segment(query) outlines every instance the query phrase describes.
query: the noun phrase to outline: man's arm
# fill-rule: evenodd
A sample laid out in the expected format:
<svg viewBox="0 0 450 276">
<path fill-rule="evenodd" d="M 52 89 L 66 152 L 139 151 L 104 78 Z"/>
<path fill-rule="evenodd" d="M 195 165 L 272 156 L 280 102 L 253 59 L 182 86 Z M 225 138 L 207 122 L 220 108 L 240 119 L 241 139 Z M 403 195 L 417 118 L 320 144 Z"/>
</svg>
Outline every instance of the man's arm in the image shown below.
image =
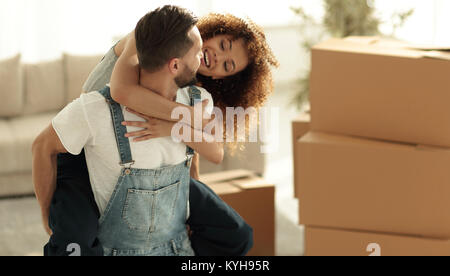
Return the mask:
<svg viewBox="0 0 450 276">
<path fill-rule="evenodd" d="M 51 201 L 56 187 L 57 165 L 57 154 L 67 152 L 56 133 L 52 125 L 49 125 L 35 140 L 32 147 L 32 174 L 35 194 L 40 205 L 43 219 L 44 227 L 48 234 L 51 235 L 51 231 L 48 226 L 49 212 Z"/>
</svg>

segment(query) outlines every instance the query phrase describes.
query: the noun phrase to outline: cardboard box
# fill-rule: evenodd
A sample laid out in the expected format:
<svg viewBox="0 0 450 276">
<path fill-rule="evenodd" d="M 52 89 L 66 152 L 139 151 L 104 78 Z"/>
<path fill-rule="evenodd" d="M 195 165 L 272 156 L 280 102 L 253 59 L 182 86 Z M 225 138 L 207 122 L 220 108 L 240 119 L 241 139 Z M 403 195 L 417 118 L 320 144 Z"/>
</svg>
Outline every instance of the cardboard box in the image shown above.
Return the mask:
<svg viewBox="0 0 450 276">
<path fill-rule="evenodd" d="M 399 144 L 321 133 L 310 132 L 299 141 L 298 154 L 300 162 L 297 168 L 302 177 L 299 188 L 300 224 L 315 226 L 422 236 L 436 238 L 450 238 L 450 150 L 448 149 Z"/>
<path fill-rule="evenodd" d="M 308 256 L 450 256 L 450 241 L 446 240 L 432 239 L 408 236 L 382 234 L 367 232 L 360 232 L 332 229 L 310 227 L 306 227 L 305 242 L 305 255 Z"/>
<path fill-rule="evenodd" d="M 311 99 L 311 130 L 401 142 L 450 147 L 450 77 L 450 53 L 432 51 L 416 50 L 414 46 L 399 42 L 382 40 L 375 38 L 349 38 L 345 39 L 331 39 L 314 47 L 312 51 Z"/>
<path fill-rule="evenodd" d="M 253 173 L 245 170 L 239 171 L 232 171 L 203 175 L 200 176 L 201 181 L 209 186 L 214 191 L 229 205 L 242 216 L 245 221 L 253 228 L 254 234 L 254 246 L 247 256 L 275 256 L 275 187 Z"/>
<path fill-rule="evenodd" d="M 310 115 L 306 113 L 303 113 L 298 116 L 292 123 L 293 145 L 293 158 L 294 166 L 295 168 L 297 163 L 298 165 L 298 155 L 295 154 L 298 140 L 306 134 L 310 129 Z M 300 176 L 295 169 L 294 172 L 294 197 L 297 198 L 299 197 L 297 189 L 300 178 Z"/>
</svg>

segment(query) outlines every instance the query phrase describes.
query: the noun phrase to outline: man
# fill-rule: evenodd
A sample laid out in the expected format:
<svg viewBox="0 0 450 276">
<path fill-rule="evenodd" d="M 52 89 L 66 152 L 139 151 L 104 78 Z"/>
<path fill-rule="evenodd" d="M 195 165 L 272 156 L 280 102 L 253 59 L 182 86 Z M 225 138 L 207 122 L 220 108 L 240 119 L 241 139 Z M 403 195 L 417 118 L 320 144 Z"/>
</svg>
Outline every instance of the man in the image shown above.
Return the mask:
<svg viewBox="0 0 450 276">
<path fill-rule="evenodd" d="M 127 130 L 120 126 L 120 114 L 132 119 L 132 114 L 122 111 L 108 96 L 108 87 L 99 92 L 95 92 L 84 95 L 67 107 L 54 119 L 52 123 L 36 140 L 33 146 L 33 176 L 37 198 L 41 206 L 45 225 L 48 218 L 51 200 L 56 187 L 56 162 L 57 154 L 67 152 L 76 155 L 85 149 L 87 163 L 94 201 L 89 189 L 83 186 L 62 187 L 62 194 L 66 193 L 65 200 L 58 201 L 58 190 L 53 200 L 54 210 L 66 210 L 75 221 L 84 222 L 83 217 L 88 220 L 87 228 L 79 224 L 80 236 L 72 235 L 73 243 L 79 242 L 89 248 L 96 254 L 103 250 L 105 255 L 190 255 L 194 254 L 184 228 L 186 222 L 187 196 L 189 181 L 189 162 L 181 162 L 186 159 L 183 152 L 184 146 L 174 144 L 169 138 L 162 140 L 155 139 L 140 145 L 127 145 L 128 140 L 123 137 Z M 141 84 L 165 97 L 172 99 L 176 97 L 178 88 L 191 84 L 201 59 L 201 39 L 193 16 L 184 10 L 169 5 L 146 15 L 136 26 L 136 41 L 148 46 L 138 50 L 139 61 L 141 68 Z M 49 223 L 58 230 L 52 238 L 57 245 L 60 240 L 69 241 L 60 230 L 78 227 L 67 220 L 61 223 L 58 219 Z M 186 143 L 201 154 L 220 153 L 219 145 L 212 143 Z M 86 204 L 82 205 L 89 214 L 85 214 L 70 207 L 81 206 L 76 200 L 67 200 L 67 193 L 72 191 L 75 198 L 83 199 Z M 162 48 L 168 55 L 148 55 L 148 51 Z M 151 24 L 159 23 L 160 32 L 151 32 Z M 97 234 L 94 220 L 96 216 L 101 216 Z M 93 215 L 94 205 L 98 205 L 98 214 Z M 202 91 L 201 95 L 208 98 L 208 92 Z M 136 170 L 132 165 L 143 169 Z M 116 166 L 120 162 L 124 167 Z M 107 98 L 108 104 L 103 97 Z"/>
</svg>

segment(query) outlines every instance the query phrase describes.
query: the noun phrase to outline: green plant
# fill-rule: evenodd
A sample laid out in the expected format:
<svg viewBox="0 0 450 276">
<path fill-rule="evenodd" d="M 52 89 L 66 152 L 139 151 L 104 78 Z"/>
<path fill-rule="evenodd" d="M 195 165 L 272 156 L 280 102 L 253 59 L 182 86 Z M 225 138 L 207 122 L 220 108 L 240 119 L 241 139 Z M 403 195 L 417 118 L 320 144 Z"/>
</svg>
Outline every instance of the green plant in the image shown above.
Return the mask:
<svg viewBox="0 0 450 276">
<path fill-rule="evenodd" d="M 312 47 L 327 37 L 367 36 L 380 35 L 385 35 L 380 33 L 379 28 L 382 22 L 375 14 L 376 10 L 373 4 L 375 0 L 323 0 L 325 14 L 321 22 L 317 22 L 312 16 L 308 15 L 302 7 L 291 8 L 295 14 L 301 18 L 300 29 L 302 33 L 303 39 L 301 47 L 310 53 Z M 299 89 L 293 100 L 293 104 L 300 108 L 309 101 L 309 81 L 311 70 L 309 65 L 298 81 L 298 85 Z M 394 36 L 396 30 L 404 24 L 409 17 L 414 13 L 412 9 L 405 12 L 396 13 L 391 17 L 393 33 L 387 36 Z"/>
</svg>

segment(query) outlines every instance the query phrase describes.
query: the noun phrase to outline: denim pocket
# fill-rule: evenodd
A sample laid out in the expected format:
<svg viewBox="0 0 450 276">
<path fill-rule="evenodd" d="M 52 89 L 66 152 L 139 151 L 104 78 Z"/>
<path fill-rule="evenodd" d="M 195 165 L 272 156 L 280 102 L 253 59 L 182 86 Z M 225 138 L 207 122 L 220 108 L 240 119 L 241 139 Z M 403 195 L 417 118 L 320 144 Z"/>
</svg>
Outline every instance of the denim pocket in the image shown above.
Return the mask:
<svg viewBox="0 0 450 276">
<path fill-rule="evenodd" d="M 176 183 L 155 191 L 147 190 L 128 189 L 126 200 L 123 209 L 122 217 L 123 219 L 131 230 L 143 232 L 155 232 L 157 227 L 163 229 L 170 224 L 176 210 L 176 204 L 181 182 Z"/>
</svg>

